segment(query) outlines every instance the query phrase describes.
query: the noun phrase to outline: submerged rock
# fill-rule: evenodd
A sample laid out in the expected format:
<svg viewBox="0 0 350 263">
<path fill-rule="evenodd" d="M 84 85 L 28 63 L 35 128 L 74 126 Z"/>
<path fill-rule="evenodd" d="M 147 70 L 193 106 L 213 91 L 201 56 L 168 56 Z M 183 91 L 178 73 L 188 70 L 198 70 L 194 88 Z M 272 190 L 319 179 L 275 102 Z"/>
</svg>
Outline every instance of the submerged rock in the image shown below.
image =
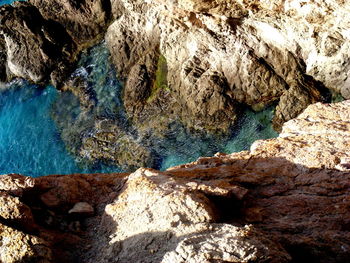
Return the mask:
<svg viewBox="0 0 350 263">
<path fill-rule="evenodd" d="M 349 112 L 350 101 L 335 104 L 315 104 L 310 106 L 297 118 L 286 123 L 279 137 L 275 139 L 256 141 L 249 151 L 230 154 L 218 154 L 213 157 L 201 158 L 195 162 L 171 168 L 163 172 L 142 168 L 131 174 L 57 175 L 35 178 L 29 183 L 19 175 L 0 176 L 0 187 L 5 195 L 21 202 L 4 202 L 2 211 L 14 211 L 18 204 L 26 206 L 33 215 L 35 227 L 18 230 L 15 223 L 18 219 L 16 213 L 1 220 L 0 235 L 6 235 L 6 242 L 0 244 L 2 262 L 26 262 L 27 258 L 43 258 L 49 262 L 159 262 L 302 262 L 345 263 L 350 256 L 349 221 L 348 208 L 350 204 L 349 189 L 350 173 L 345 169 L 350 157 L 349 146 Z M 96 209 L 92 217 L 73 217 L 66 214 L 74 205 L 85 201 Z M 26 249 L 17 250 L 17 244 Z"/>
<path fill-rule="evenodd" d="M 97 161 L 102 160 L 106 162 L 123 168 L 123 169 L 128 171 L 136 169 L 141 166 L 144 167 L 150 167 L 154 166 L 154 157 L 148 149 L 143 146 L 131 135 L 127 133 L 112 121 L 106 120 L 99 120 L 95 122 L 94 129 L 91 130 L 89 136 L 82 139 L 80 151 L 79 155 L 88 160 L 93 161 Z"/>
</svg>

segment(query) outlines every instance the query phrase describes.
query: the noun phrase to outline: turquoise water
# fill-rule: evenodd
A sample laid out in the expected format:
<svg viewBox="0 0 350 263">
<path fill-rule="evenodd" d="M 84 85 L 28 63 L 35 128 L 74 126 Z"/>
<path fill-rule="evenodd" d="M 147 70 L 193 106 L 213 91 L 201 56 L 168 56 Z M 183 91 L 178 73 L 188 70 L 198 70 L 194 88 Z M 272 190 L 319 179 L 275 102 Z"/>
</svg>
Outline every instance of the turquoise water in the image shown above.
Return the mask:
<svg viewBox="0 0 350 263">
<path fill-rule="evenodd" d="M 247 109 L 243 114 L 243 116 L 236 126 L 235 129 L 228 138 L 219 138 L 212 136 L 198 136 L 189 134 L 184 131 L 177 131 L 170 140 L 170 142 L 163 142 L 165 145 L 170 144 L 167 149 L 163 152 L 164 156 L 160 169 L 164 170 L 170 167 L 188 162 L 194 161 L 200 157 L 207 156 L 212 156 L 218 152 L 228 153 L 237 152 L 244 150 L 249 150 L 250 145 L 255 141 L 259 139 L 265 139 L 277 137 L 278 133 L 273 130 L 271 123 L 273 115 L 273 109 L 272 107 L 257 113 Z"/>
<path fill-rule="evenodd" d="M 68 154 L 53 121 L 50 116 L 51 105 L 59 95 L 55 88 L 49 86 L 44 89 L 39 88 L 24 81 L 18 80 L 8 84 L 0 86 L 0 105 L 0 174 L 11 173 L 19 173 L 35 177 L 38 176 L 52 174 L 63 174 L 91 172 L 112 171 L 106 167 L 98 167 L 94 169 L 86 169 L 79 167 L 73 157 Z"/>
<path fill-rule="evenodd" d="M 98 163 L 88 166 L 84 166 L 82 161 L 69 154 L 64 143 L 61 138 L 65 138 L 66 143 L 71 143 L 68 138 L 75 139 L 83 134 L 88 134 L 96 118 L 110 118 L 128 131 L 132 133 L 132 127 L 128 127 L 120 95 L 122 89 L 116 77 L 115 71 L 108 59 L 109 53 L 103 43 L 83 53 L 77 65 L 77 70 L 72 74 L 81 76 L 86 83 L 95 103 L 94 108 L 84 118 L 79 118 L 83 111 L 79 107 L 79 102 L 71 95 L 59 92 L 50 86 L 43 88 L 18 80 L 8 84 L 0 84 L 0 174 L 11 173 L 19 173 L 35 177 L 52 174 L 88 173 L 122 171 L 117 168 Z M 248 149 L 254 140 L 276 137 L 277 133 L 272 130 L 271 123 L 273 109 L 271 108 L 257 114 L 247 109 L 231 135 L 227 137 L 218 137 L 207 135 L 190 134 L 180 123 L 174 122 L 163 138 L 139 139 L 143 144 L 150 148 L 157 158 L 157 168 L 164 170 L 172 166 L 196 160 L 199 156 L 211 156 L 217 152 L 223 152 L 230 153 Z M 54 112 L 56 123 L 52 118 Z"/>
<path fill-rule="evenodd" d="M 11 4 L 16 1 L 27 1 L 25 0 L 0 0 L 0 6 L 3 5 L 7 4 Z"/>
</svg>

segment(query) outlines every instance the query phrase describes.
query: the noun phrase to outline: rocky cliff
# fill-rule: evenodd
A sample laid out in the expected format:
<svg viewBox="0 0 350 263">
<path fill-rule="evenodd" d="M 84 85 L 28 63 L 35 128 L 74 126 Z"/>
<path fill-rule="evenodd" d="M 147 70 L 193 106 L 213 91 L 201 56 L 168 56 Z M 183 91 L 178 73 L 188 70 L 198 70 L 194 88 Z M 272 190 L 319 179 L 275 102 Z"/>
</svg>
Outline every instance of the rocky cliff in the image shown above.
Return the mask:
<svg viewBox="0 0 350 263">
<path fill-rule="evenodd" d="M 105 31 L 110 20 L 111 12 L 110 2 L 102 0 L 100 1 L 38 1 L 35 0 L 26 2 L 16 2 L 12 5 L 5 5 L 0 7 L 0 63 L 1 81 L 9 80 L 15 77 L 20 77 L 38 83 L 46 83 L 50 81 L 59 88 L 71 72 L 71 66 L 80 50 L 96 43 L 103 38 Z"/>
<path fill-rule="evenodd" d="M 215 157 L 204 157 L 193 163 L 171 168 L 163 172 L 142 168 L 130 174 L 54 175 L 34 179 L 17 175 L 1 175 L 0 180 L 0 262 L 213 262 L 347 262 L 350 256 L 350 198 L 349 194 L 350 170 L 349 134 L 350 124 L 350 101 L 335 104 L 324 104 L 318 103 L 308 107 L 299 117 L 286 123 L 279 138 L 255 142 L 249 151 L 226 155 L 218 153 Z"/>
<path fill-rule="evenodd" d="M 136 125 L 145 126 L 158 116 L 153 114 L 155 107 L 164 114 L 180 117 L 181 121 L 192 128 L 216 131 L 223 131 L 234 122 L 241 105 L 248 105 L 257 111 L 269 105 L 277 103 L 274 124 L 277 130 L 286 121 L 296 116 L 311 103 L 328 99 L 326 88 L 348 97 L 347 77 L 348 73 L 348 45 L 346 29 L 349 23 L 347 12 L 349 5 L 344 1 L 243 1 L 138 1 L 116 0 L 111 3 L 116 20 L 108 29 L 106 38 L 120 77 L 126 80 L 124 97 L 126 109 Z"/>
<path fill-rule="evenodd" d="M 283 123 L 295 117 L 309 105 L 318 101 L 329 102 L 332 94 L 350 98 L 348 79 L 349 69 L 349 3 L 341 0 L 323 1 L 319 0 L 305 1 L 295 0 L 255 1 L 251 0 L 213 1 L 189 0 L 170 1 L 116 0 L 83 1 L 73 0 L 57 1 L 30 0 L 27 4 L 22 2 L 0 8 L 0 80 L 8 80 L 14 77 L 21 77 L 39 83 L 50 81 L 59 88 L 78 97 L 83 113 L 73 130 L 92 135 L 77 141 L 71 126 L 62 127 L 67 148 L 73 153 L 91 161 L 101 160 L 130 169 L 136 166 L 154 164 L 154 157 L 145 140 L 158 140 L 175 121 L 187 129 L 207 133 L 227 133 L 239 117 L 242 109 L 248 107 L 258 111 L 272 105 L 277 106 L 272 124 L 279 132 Z M 91 124 L 93 118 L 85 113 L 96 109 L 96 98 L 93 93 L 93 89 L 76 76 L 71 74 L 80 51 L 97 43 L 104 38 L 106 42 L 116 69 L 118 78 L 123 84 L 123 100 L 128 126 L 124 127 L 115 121 L 115 116 L 103 118 L 102 123 L 110 123 L 100 130 L 101 119 Z M 139 149 L 143 153 L 138 156 L 128 148 Z M 135 161 L 129 163 L 123 156 L 133 156 Z"/>
</svg>

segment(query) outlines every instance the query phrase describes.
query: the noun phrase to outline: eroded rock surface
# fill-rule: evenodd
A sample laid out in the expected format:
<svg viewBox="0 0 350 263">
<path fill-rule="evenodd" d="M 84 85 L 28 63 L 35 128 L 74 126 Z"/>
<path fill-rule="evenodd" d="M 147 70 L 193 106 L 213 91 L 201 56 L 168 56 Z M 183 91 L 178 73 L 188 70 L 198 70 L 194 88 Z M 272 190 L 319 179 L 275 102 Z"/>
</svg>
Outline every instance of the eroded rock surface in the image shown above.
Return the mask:
<svg viewBox="0 0 350 263">
<path fill-rule="evenodd" d="M 303 2 L 291 0 L 286 1 L 140 1 L 116 0 L 111 3 L 116 20 L 108 29 L 106 39 L 111 51 L 120 77 L 126 80 L 125 106 L 132 119 L 140 126 L 144 126 L 145 115 L 139 116 L 140 108 L 149 113 L 146 117 L 151 123 L 155 117 L 150 108 L 159 115 L 178 117 L 189 126 L 198 129 L 204 128 L 212 131 L 225 130 L 235 121 L 239 104 L 248 105 L 257 111 L 269 105 L 277 104 L 274 126 L 279 130 L 284 122 L 295 117 L 310 104 L 329 99 L 328 89 L 341 94 L 348 99 L 349 87 L 347 81 L 349 70 L 347 27 L 349 23 L 348 13 L 349 3 L 342 1 L 313 1 Z M 159 61 L 163 57 L 166 62 L 167 70 L 158 71 Z M 162 78 L 166 79 L 163 89 L 156 83 Z M 166 107 L 159 107 L 159 101 L 166 101 Z"/>
<path fill-rule="evenodd" d="M 1 22 L 0 31 L 0 37 L 5 42 L 3 46 L 0 44 L 3 54 L 3 62 L 7 68 L 7 72 L 3 70 L 4 76 L 8 73 L 8 78 L 15 77 L 21 77 L 36 82 L 40 82 L 46 80 L 50 73 L 61 63 L 65 64 L 69 63 L 75 48 L 74 44 L 62 25 L 52 21 L 45 20 L 37 9 L 33 6 L 27 3 L 17 3 L 16 6 L 7 5 L 0 7 L 0 18 Z"/>
<path fill-rule="evenodd" d="M 48 1 L 35 0 L 26 2 L 17 2 L 12 5 L 5 5 L 0 8 L 0 65 L 1 81 L 9 80 L 14 77 L 20 77 L 36 83 L 46 83 L 50 80 L 55 86 L 60 87 L 70 73 L 72 65 L 79 51 L 83 48 L 96 44 L 98 40 L 102 39 L 109 22 L 111 9 L 109 1 Z"/>
<path fill-rule="evenodd" d="M 158 157 L 145 141 L 159 141 L 164 134 L 172 131 L 169 127 L 177 125 L 200 134 L 211 133 L 227 134 L 240 116 L 242 108 L 249 107 L 257 111 L 272 105 L 277 105 L 273 122 L 274 128 L 280 132 L 283 123 L 297 116 L 309 105 L 318 101 L 329 101 L 332 93 L 341 93 L 344 98 L 350 98 L 348 78 L 349 64 L 348 3 L 340 0 L 325 1 L 317 0 L 302 2 L 298 0 L 278 1 L 205 1 L 201 0 L 179 1 L 108 0 L 86 1 L 31 0 L 26 3 L 19 3 L 1 8 L 0 57 L 0 80 L 5 81 L 17 76 L 45 84 L 49 80 L 60 89 L 77 97 L 83 113 L 78 118 L 62 128 L 62 137 L 71 153 L 90 162 L 103 161 L 129 169 L 145 165 L 152 167 Z M 95 44 L 105 38 L 117 71 L 117 76 L 123 83 L 122 97 L 126 113 L 123 125 L 115 122 L 107 132 L 97 130 L 100 115 L 84 113 L 95 111 L 100 106 L 92 88 L 75 75 L 70 75 L 79 52 Z M 111 111 L 102 118 L 112 122 L 117 118 L 115 112 Z M 73 107 L 67 101 L 60 113 Z M 65 121 L 58 120 L 58 127 Z M 106 96 L 115 97 L 119 95 L 113 94 Z M 106 132 L 110 138 L 105 139 Z M 133 149 L 139 149 L 139 154 Z"/>
<path fill-rule="evenodd" d="M 31 179 L 17 175 L 4 175 L 0 177 L 1 198 L 2 202 L 0 236 L 7 236 L 0 246 L 2 262 L 27 262 L 27 258 L 41 259 L 37 262 L 144 262 L 330 262 L 346 262 L 350 255 L 350 228 L 349 198 L 350 166 L 349 137 L 350 101 L 334 104 L 315 104 L 310 106 L 297 118 L 286 123 L 279 138 L 255 142 L 249 151 L 230 154 L 218 154 L 213 157 L 204 157 L 193 163 L 171 168 L 163 172 L 142 168 L 131 174 L 57 175 Z M 68 213 L 78 203 L 85 203 L 93 213 Z M 19 244 L 23 249 L 18 251 Z"/>
<path fill-rule="evenodd" d="M 35 6 L 36 6 L 45 19 L 48 19 L 56 21 L 65 27 L 68 33 L 76 43 L 86 46 L 91 46 L 91 43 L 96 43 L 97 40 L 102 38 L 110 20 L 111 12 L 111 4 L 109 0 L 90 0 L 84 1 L 78 0 L 65 0 L 61 1 L 53 0 L 48 1 L 36 0 L 29 0 Z"/>
</svg>

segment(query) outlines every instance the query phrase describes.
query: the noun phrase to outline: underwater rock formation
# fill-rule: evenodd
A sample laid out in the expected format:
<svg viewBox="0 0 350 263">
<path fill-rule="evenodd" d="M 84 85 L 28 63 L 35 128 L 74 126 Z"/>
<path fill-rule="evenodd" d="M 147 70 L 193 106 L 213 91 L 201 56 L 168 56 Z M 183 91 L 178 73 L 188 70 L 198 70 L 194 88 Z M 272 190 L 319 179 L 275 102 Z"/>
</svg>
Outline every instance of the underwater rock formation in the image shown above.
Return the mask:
<svg viewBox="0 0 350 263">
<path fill-rule="evenodd" d="M 286 123 L 279 137 L 274 139 L 258 141 L 247 151 L 227 155 L 218 153 L 215 157 L 201 158 L 196 162 L 171 168 L 163 172 L 142 168 L 131 174 L 58 175 L 35 178 L 28 178 L 18 175 L 1 175 L 0 180 L 1 199 L 14 200 L 1 205 L 0 236 L 7 241 L 0 244 L 0 255 L 2 262 L 25 262 L 38 259 L 44 262 L 167 262 L 345 262 L 350 256 L 349 213 L 350 147 L 350 101 L 335 104 L 315 104 L 310 106 L 297 118 Z M 94 213 L 75 215 L 68 213 L 82 201 L 94 208 Z M 23 214 L 15 212 L 9 218 L 7 211 L 27 211 Z M 19 239 L 22 249 L 18 250 Z"/>
</svg>

